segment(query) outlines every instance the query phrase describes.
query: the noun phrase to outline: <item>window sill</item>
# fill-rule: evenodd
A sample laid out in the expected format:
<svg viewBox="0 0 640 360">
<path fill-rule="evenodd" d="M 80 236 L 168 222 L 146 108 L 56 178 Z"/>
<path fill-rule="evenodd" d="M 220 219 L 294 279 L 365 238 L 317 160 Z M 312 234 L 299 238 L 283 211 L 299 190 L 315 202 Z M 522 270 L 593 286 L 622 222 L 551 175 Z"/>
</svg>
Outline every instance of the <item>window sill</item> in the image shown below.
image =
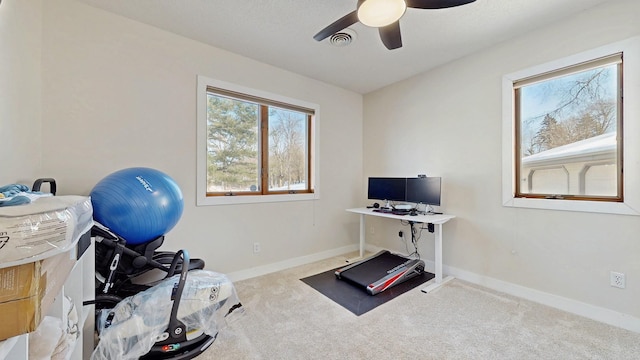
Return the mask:
<svg viewBox="0 0 640 360">
<path fill-rule="evenodd" d="M 225 205 L 246 204 L 259 203 L 282 202 L 305 201 L 316 200 L 320 197 L 316 191 L 315 193 L 295 194 L 269 195 L 259 195 L 253 196 L 249 195 L 237 196 L 212 196 L 208 197 L 204 196 L 199 196 L 197 199 L 197 206 L 208 206 Z"/>
<path fill-rule="evenodd" d="M 512 198 L 508 199 L 503 199 L 503 206 L 508 207 L 537 209 L 584 212 L 597 213 L 603 213 L 625 215 L 640 215 L 639 211 L 625 203 L 613 202 L 589 201 L 568 200 L 554 199 L 542 199 L 520 198 Z"/>
</svg>

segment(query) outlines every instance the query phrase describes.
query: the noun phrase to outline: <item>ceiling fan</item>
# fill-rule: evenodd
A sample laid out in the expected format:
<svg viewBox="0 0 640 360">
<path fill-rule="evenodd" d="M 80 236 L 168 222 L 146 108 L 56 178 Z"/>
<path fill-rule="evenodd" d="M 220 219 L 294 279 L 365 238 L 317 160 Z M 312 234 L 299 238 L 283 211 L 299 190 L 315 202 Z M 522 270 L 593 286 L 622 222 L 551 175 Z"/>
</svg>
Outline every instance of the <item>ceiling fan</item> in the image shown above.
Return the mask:
<svg viewBox="0 0 640 360">
<path fill-rule="evenodd" d="M 357 6 L 355 10 L 339 19 L 323 29 L 313 37 L 316 41 L 321 41 L 330 36 L 354 24 L 359 21 L 367 26 L 378 28 L 380 37 L 385 46 L 390 50 L 396 49 L 402 47 L 402 42 L 399 23 L 399 19 L 403 16 L 407 8 L 430 9 L 438 9 L 454 7 L 467 4 L 476 0 L 357 0 Z"/>
</svg>

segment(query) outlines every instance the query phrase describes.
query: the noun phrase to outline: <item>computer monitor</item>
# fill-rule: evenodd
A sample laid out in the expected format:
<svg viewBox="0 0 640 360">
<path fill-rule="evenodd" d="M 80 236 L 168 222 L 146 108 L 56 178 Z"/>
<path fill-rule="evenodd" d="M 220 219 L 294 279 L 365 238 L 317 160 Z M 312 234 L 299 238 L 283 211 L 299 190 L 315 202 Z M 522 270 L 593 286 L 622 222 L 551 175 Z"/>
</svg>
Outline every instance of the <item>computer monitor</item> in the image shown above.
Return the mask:
<svg viewBox="0 0 640 360">
<path fill-rule="evenodd" d="M 406 191 L 406 178 L 378 177 L 369 177 L 368 182 L 368 199 L 372 200 L 395 201 L 405 201 Z"/>
<path fill-rule="evenodd" d="M 406 196 L 405 201 L 420 204 L 439 206 L 441 205 L 441 177 L 420 177 L 416 178 L 406 178 Z"/>
</svg>

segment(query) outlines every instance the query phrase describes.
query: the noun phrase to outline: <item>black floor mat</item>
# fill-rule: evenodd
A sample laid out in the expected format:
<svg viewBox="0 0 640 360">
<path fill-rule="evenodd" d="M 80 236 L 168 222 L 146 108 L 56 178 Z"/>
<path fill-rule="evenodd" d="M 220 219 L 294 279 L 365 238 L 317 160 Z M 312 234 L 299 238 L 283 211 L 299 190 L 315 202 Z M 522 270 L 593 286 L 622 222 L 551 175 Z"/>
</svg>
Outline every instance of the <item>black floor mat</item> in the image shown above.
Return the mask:
<svg viewBox="0 0 640 360">
<path fill-rule="evenodd" d="M 335 269 L 301 279 L 305 283 L 324 295 L 358 316 L 365 313 L 386 302 L 426 282 L 435 277 L 435 275 L 427 272 L 392 287 L 376 295 L 369 295 L 364 288 L 353 285 L 349 282 L 337 279 L 335 275 Z"/>
</svg>

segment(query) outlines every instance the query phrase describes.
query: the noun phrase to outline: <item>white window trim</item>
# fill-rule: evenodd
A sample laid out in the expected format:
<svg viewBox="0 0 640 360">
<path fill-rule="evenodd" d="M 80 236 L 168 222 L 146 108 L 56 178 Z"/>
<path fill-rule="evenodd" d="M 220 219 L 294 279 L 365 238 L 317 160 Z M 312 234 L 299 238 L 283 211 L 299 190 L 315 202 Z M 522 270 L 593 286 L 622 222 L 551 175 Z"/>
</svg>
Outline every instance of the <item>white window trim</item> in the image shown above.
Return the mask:
<svg viewBox="0 0 640 360">
<path fill-rule="evenodd" d="M 558 210 L 631 215 L 640 215 L 640 102 L 636 100 L 640 98 L 640 37 L 635 37 L 607 45 L 594 49 L 509 74 L 503 76 L 502 83 L 502 110 L 503 116 L 502 139 L 502 204 L 507 207 Z M 513 86 L 514 81 L 613 54 L 618 52 L 623 52 L 623 146 L 624 170 L 623 174 L 624 194 L 624 202 L 585 201 L 556 199 L 518 198 L 514 197 L 515 189 L 514 167 L 515 159 L 515 134 Z"/>
<path fill-rule="evenodd" d="M 238 85 L 198 75 L 197 80 L 197 93 L 196 97 L 197 103 L 197 139 L 196 144 L 197 162 L 196 201 L 198 206 L 223 205 L 257 203 L 316 200 L 320 198 L 319 167 L 319 148 L 318 129 L 320 109 L 318 105 L 312 103 Z M 225 89 L 253 96 L 290 104 L 315 110 L 311 136 L 313 149 L 312 162 L 312 177 L 310 180 L 315 192 L 298 194 L 266 195 L 218 196 L 206 196 L 207 153 L 206 134 L 207 99 L 206 92 L 208 86 Z"/>
</svg>

